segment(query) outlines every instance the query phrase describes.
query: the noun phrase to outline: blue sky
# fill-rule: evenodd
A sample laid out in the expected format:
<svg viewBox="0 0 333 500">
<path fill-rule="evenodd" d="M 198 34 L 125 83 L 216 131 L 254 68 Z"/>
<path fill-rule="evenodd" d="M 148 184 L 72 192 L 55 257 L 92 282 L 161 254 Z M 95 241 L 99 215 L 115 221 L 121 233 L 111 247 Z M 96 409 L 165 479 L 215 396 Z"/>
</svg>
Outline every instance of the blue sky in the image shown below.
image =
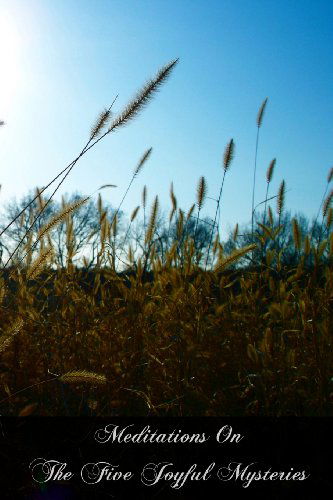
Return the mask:
<svg viewBox="0 0 333 500">
<path fill-rule="evenodd" d="M 221 210 L 221 219 L 223 234 L 237 222 L 244 223 L 250 221 L 257 110 L 264 98 L 269 97 L 260 135 L 257 175 L 256 204 L 265 198 L 265 174 L 271 158 L 278 158 L 270 193 L 275 194 L 283 178 L 287 185 L 286 206 L 294 213 L 300 211 L 311 217 L 317 212 L 325 187 L 327 172 L 333 164 L 333 63 L 333 1 L 185 0 L 0 0 L 0 118 L 7 123 L 0 131 L 1 202 L 6 202 L 14 196 L 19 198 L 32 188 L 45 185 L 74 158 L 84 144 L 97 114 L 119 94 L 114 111 L 119 111 L 148 78 L 167 62 L 179 56 L 180 61 L 169 79 L 146 109 L 132 123 L 106 138 L 74 168 L 60 193 L 77 191 L 88 195 L 104 184 L 116 184 L 118 189 L 104 191 L 103 196 L 116 207 L 120 202 L 137 161 L 147 148 L 152 147 L 154 152 L 133 185 L 124 205 L 127 214 L 140 203 L 143 185 L 147 184 L 149 204 L 157 193 L 167 215 L 169 210 L 169 188 L 172 180 L 179 205 L 186 211 L 194 201 L 198 178 L 204 174 L 208 185 L 208 196 L 217 198 L 222 175 L 222 157 L 226 145 L 232 137 L 235 142 L 235 157 L 226 178 Z M 215 202 L 207 199 L 204 214 L 214 216 Z"/>
</svg>

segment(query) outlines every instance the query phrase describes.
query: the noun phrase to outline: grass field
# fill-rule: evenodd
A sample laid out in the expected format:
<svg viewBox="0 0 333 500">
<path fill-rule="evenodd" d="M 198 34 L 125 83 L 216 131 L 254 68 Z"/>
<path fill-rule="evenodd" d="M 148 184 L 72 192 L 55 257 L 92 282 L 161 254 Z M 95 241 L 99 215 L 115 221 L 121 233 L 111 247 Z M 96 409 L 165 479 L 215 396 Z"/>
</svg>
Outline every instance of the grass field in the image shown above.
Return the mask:
<svg viewBox="0 0 333 500">
<path fill-rule="evenodd" d="M 297 220 L 292 220 L 292 239 L 297 258 L 288 266 L 283 258 L 288 249 L 280 246 L 281 218 L 284 212 L 286 184 L 283 180 L 276 196 L 276 211 L 270 204 L 269 186 L 275 165 L 273 161 L 267 172 L 267 187 L 263 218 L 259 224 L 252 215 L 251 241 L 226 253 L 217 232 L 212 231 L 204 250 L 197 252 L 196 237 L 186 232 L 187 222 L 192 218 L 198 223 L 206 192 L 204 177 L 199 180 L 196 203 L 186 215 L 179 207 L 172 191 L 170 221 L 176 222 L 177 238 L 161 255 L 156 235 L 159 201 L 157 196 L 144 223 L 143 252 L 135 253 L 129 240 L 122 248 L 116 247 L 117 211 L 111 216 L 104 211 L 100 201 L 100 246 L 95 266 L 88 272 L 73 263 L 76 253 L 72 219 L 74 213 L 86 200 L 65 206 L 32 237 L 31 227 L 27 232 L 24 257 L 18 260 L 14 251 L 0 271 L 1 313 L 0 334 L 0 414 L 5 415 L 254 415 L 332 415 L 333 381 L 332 329 L 333 321 L 333 226 L 332 192 L 323 198 L 321 233 L 318 241 L 311 233 L 303 235 Z M 58 188 L 79 159 L 105 136 L 134 118 L 172 71 L 177 61 L 172 61 L 144 86 L 123 111 L 115 119 L 107 109 L 100 115 L 82 152 L 63 172 Z M 65 221 L 67 229 L 67 266 L 55 268 L 51 232 L 58 224 Z M 226 146 L 223 161 L 223 175 L 213 227 L 215 229 L 225 181 L 234 153 L 234 144 L 232 139 Z M 266 99 L 258 112 L 256 157 L 265 104 Z M 150 154 L 149 149 L 139 161 L 129 185 L 133 182 Z M 48 203 L 41 191 L 37 195 L 42 213 Z M 124 265 L 123 272 L 117 271 L 115 263 L 120 254 Z M 252 211 L 253 216 L 257 158 L 255 158 Z M 234 232 L 234 244 L 240 241 L 237 226 Z M 36 212 L 32 218 L 32 226 L 39 216 Z M 261 259 L 254 261 L 255 252 L 259 252 Z M 331 169 L 327 185 L 332 181 L 333 173 Z M 132 213 L 131 223 L 138 214 Z"/>
</svg>

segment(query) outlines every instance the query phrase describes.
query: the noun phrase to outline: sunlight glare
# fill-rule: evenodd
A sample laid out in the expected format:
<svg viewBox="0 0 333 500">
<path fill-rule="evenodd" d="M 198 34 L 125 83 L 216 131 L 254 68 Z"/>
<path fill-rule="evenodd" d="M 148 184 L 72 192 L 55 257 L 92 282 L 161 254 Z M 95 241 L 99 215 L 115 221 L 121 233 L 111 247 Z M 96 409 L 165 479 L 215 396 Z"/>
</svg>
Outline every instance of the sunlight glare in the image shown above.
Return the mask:
<svg viewBox="0 0 333 500">
<path fill-rule="evenodd" d="M 0 109 L 1 119 L 5 119 L 4 114 L 8 113 L 9 109 L 12 105 L 16 89 L 19 79 L 19 34 L 12 18 L 5 13 L 1 13 L 0 18 Z"/>
</svg>

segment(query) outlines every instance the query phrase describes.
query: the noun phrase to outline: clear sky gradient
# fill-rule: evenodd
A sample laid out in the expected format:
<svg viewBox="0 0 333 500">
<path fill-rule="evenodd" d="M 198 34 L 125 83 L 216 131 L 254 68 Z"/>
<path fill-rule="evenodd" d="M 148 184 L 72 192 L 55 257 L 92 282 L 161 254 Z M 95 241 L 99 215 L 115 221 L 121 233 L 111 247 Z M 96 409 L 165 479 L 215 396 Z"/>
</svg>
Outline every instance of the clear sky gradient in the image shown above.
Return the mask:
<svg viewBox="0 0 333 500">
<path fill-rule="evenodd" d="M 138 160 L 146 148 L 153 147 L 152 155 L 133 185 L 123 208 L 129 214 L 141 201 L 142 187 L 147 184 L 149 204 L 158 193 L 165 214 L 170 210 L 169 189 L 172 180 L 179 205 L 186 211 L 194 201 L 198 178 L 204 174 L 208 185 L 208 196 L 217 198 L 222 175 L 222 156 L 227 143 L 232 137 L 235 142 L 235 157 L 226 178 L 221 213 L 223 233 L 237 222 L 244 223 L 250 221 L 257 111 L 264 98 L 269 97 L 261 130 L 257 172 L 256 204 L 265 198 L 265 174 L 271 158 L 278 158 L 270 193 L 275 194 L 283 178 L 287 183 L 286 207 L 294 213 L 300 211 L 311 217 L 317 212 L 325 187 L 328 170 L 333 164 L 333 2 L 329 0 L 97 0 L 0 0 L 0 118 L 7 123 L 0 130 L 0 164 L 1 202 L 6 202 L 14 196 L 18 199 L 36 186 L 44 186 L 75 157 L 85 143 L 97 114 L 119 94 L 114 111 L 119 111 L 148 78 L 167 62 L 179 56 L 180 61 L 169 79 L 146 109 L 130 124 L 107 137 L 74 168 L 60 192 L 90 194 L 104 184 L 116 184 L 118 189 L 104 191 L 103 196 L 115 206 L 119 204 Z M 204 214 L 214 216 L 215 202 L 207 199 Z"/>
</svg>

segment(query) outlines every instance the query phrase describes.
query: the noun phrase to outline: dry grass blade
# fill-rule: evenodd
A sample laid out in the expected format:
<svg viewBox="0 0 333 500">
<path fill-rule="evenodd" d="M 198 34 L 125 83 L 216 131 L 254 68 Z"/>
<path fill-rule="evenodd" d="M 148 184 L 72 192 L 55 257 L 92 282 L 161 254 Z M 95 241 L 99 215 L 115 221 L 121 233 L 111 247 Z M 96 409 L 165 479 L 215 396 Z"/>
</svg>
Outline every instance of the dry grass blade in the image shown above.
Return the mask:
<svg viewBox="0 0 333 500">
<path fill-rule="evenodd" d="M 257 117 L 257 124 L 258 128 L 260 128 L 262 123 L 264 113 L 268 99 L 269 98 L 265 98 L 259 109 Z"/>
<path fill-rule="evenodd" d="M 223 162 L 223 167 L 225 171 L 226 172 L 229 168 L 234 155 L 234 143 L 233 139 L 231 139 L 226 148 L 224 153 Z"/>
<path fill-rule="evenodd" d="M 117 185 L 109 184 L 104 184 L 106 185 L 102 185 L 98 190 L 101 190 L 107 188 L 117 188 Z"/>
<path fill-rule="evenodd" d="M 75 384 L 80 383 L 87 383 L 97 385 L 104 385 L 107 381 L 106 376 L 92 372 L 87 371 L 83 370 L 81 371 L 72 371 L 65 374 L 59 377 L 59 380 L 64 383 L 71 383 Z"/>
<path fill-rule="evenodd" d="M 109 127 L 108 132 L 115 130 L 117 128 L 126 124 L 138 114 L 143 108 L 148 103 L 155 93 L 166 80 L 168 78 L 179 59 L 175 59 L 165 66 L 159 70 L 157 74 L 154 79 L 148 81 L 143 87 L 136 95 L 125 108 L 116 118 Z"/>
</svg>

